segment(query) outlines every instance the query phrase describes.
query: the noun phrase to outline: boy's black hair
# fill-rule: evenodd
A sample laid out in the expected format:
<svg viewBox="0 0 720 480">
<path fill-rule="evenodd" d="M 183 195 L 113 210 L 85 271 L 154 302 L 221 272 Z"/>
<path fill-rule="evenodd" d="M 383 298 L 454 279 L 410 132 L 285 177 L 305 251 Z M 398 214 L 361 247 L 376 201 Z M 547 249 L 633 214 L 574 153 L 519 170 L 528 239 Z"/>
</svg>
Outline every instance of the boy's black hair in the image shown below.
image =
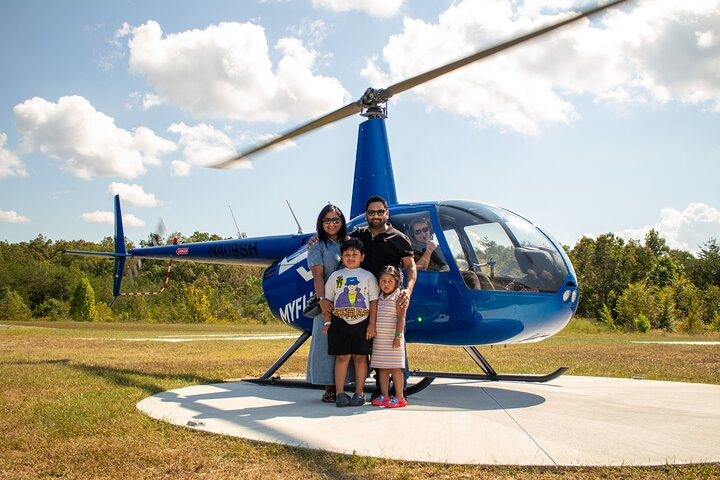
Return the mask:
<svg viewBox="0 0 720 480">
<path fill-rule="evenodd" d="M 377 202 L 381 202 L 386 210 L 387 208 L 388 210 L 388 204 L 386 200 L 382 197 L 375 195 L 377 196 L 371 196 L 366 202 L 365 206 L 365 210 L 366 212 L 368 208 L 371 203 Z"/>
<path fill-rule="evenodd" d="M 347 250 L 352 249 L 357 249 L 360 253 L 365 254 L 364 245 L 362 241 L 354 237 L 350 237 L 350 238 L 344 241 L 341 245 L 340 250 L 341 254 Z"/>
</svg>

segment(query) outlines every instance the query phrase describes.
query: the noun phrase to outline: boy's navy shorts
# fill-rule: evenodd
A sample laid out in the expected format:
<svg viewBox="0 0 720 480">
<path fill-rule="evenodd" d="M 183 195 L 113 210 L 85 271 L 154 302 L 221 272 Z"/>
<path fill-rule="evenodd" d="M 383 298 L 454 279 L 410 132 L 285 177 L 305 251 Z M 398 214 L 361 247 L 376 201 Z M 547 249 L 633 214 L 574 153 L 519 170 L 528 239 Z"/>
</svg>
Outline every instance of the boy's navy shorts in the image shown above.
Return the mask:
<svg viewBox="0 0 720 480">
<path fill-rule="evenodd" d="M 328 355 L 346 355 L 350 354 L 361 355 L 368 355 L 371 353 L 372 341 L 366 338 L 367 329 L 369 324 L 369 319 L 367 318 L 358 324 L 350 325 L 342 318 L 332 315 L 331 324 L 328 331 Z"/>
</svg>

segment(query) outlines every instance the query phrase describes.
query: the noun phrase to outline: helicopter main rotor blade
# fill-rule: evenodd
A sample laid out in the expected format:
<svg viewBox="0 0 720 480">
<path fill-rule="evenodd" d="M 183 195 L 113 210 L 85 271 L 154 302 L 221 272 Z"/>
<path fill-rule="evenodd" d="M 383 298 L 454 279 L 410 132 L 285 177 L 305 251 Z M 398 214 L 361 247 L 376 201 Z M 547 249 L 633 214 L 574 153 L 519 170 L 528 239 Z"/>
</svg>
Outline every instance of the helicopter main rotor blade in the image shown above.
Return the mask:
<svg viewBox="0 0 720 480">
<path fill-rule="evenodd" d="M 365 108 L 385 102 L 394 95 L 398 94 L 470 64 L 540 36 L 584 18 L 591 16 L 604 10 L 623 3 L 628 0 L 614 0 L 605 4 L 579 13 L 562 21 L 480 51 L 468 56 L 379 90 L 370 89 L 358 100 L 328 114 L 287 132 L 278 137 L 249 149 L 218 163 L 209 166 L 213 168 L 226 168 L 238 161 L 285 141 L 360 112 Z"/>
<path fill-rule="evenodd" d="M 424 73 L 389 86 L 384 91 L 389 99 L 392 95 L 398 94 L 472 63 L 480 60 L 545 34 L 579 20 L 593 15 L 604 10 L 625 2 L 626 0 L 614 0 L 608 3 L 582 12 L 565 20 L 538 30 L 477 52 L 468 56 Z"/>
<path fill-rule="evenodd" d="M 315 120 L 309 122 L 267 142 L 254 147 L 216 164 L 210 165 L 210 167 L 220 169 L 229 167 L 234 163 L 247 157 L 285 141 L 313 130 L 355 114 L 362 111 L 360 103 L 356 101 Z"/>
</svg>

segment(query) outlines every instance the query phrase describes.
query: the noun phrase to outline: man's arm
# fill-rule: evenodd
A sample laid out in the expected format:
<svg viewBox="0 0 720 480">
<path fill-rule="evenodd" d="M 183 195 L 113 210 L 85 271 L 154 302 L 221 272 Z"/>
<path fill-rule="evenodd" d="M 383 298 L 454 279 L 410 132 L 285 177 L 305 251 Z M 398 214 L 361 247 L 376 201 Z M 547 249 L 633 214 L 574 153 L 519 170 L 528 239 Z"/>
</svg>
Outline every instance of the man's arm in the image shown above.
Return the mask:
<svg viewBox="0 0 720 480">
<path fill-rule="evenodd" d="M 402 258 L 403 267 L 406 272 L 406 288 L 402 290 L 399 299 L 399 306 L 404 309 L 408 309 L 410 298 L 416 282 L 417 273 L 417 269 L 413 255 Z"/>
</svg>

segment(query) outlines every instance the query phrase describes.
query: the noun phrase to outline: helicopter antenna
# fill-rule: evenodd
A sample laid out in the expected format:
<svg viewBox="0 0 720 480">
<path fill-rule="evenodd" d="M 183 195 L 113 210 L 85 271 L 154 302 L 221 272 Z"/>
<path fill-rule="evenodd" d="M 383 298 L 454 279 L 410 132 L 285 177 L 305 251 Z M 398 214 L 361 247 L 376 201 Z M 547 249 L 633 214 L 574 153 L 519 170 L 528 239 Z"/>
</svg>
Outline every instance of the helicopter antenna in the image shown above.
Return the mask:
<svg viewBox="0 0 720 480">
<path fill-rule="evenodd" d="M 230 205 L 228 205 L 228 207 L 229 209 L 235 225 L 236 226 L 237 234 L 238 239 L 244 238 L 243 234 L 241 234 L 241 233 L 232 209 Z"/>
<path fill-rule="evenodd" d="M 286 200 L 286 202 L 296 223 L 298 227 L 298 234 L 302 234 L 304 233 L 296 216 L 288 200 Z"/>
</svg>

